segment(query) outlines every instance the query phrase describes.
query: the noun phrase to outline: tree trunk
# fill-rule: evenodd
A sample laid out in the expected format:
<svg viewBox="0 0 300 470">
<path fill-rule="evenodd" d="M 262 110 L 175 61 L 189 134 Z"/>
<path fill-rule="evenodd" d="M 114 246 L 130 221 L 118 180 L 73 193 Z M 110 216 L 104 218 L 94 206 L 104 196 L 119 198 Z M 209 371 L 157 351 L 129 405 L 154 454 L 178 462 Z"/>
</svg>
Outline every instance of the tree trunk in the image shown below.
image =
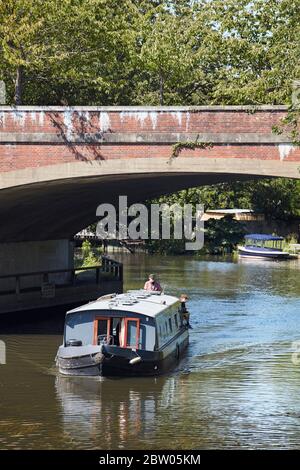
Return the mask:
<svg viewBox="0 0 300 470">
<path fill-rule="evenodd" d="M 163 76 L 164 75 L 160 74 L 160 92 L 159 90 L 160 96 L 160 105 L 163 106 L 164 102 L 164 81 Z"/>
<path fill-rule="evenodd" d="M 15 83 L 15 95 L 14 100 L 16 105 L 22 105 L 23 89 L 24 69 L 22 65 L 21 65 L 17 67 Z"/>
</svg>

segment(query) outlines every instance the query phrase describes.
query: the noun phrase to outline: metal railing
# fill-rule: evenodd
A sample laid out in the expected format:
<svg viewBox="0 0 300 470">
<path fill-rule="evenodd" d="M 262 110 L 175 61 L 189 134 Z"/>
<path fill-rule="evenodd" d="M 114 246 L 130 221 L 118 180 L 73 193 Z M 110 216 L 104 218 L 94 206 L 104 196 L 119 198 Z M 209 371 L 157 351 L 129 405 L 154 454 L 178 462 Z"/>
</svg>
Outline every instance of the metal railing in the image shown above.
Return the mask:
<svg viewBox="0 0 300 470">
<path fill-rule="evenodd" d="M 26 292 L 41 291 L 42 295 L 48 290 L 48 292 L 53 288 L 62 288 L 79 285 L 90 284 L 99 284 L 106 281 L 111 280 L 123 281 L 123 264 L 105 256 L 101 256 L 102 264 L 92 267 L 87 267 L 67 269 L 50 270 L 46 270 L 34 272 L 17 273 L 6 275 L 0 275 L 0 295 L 15 294 L 20 294 Z M 11 285 L 6 289 L 4 285 L 6 280 Z"/>
<path fill-rule="evenodd" d="M 102 259 L 102 263 L 101 267 L 103 272 L 112 274 L 115 277 L 119 279 L 117 280 L 123 281 L 123 264 L 117 261 L 113 260 L 106 256 L 102 256 L 101 259 Z"/>
</svg>

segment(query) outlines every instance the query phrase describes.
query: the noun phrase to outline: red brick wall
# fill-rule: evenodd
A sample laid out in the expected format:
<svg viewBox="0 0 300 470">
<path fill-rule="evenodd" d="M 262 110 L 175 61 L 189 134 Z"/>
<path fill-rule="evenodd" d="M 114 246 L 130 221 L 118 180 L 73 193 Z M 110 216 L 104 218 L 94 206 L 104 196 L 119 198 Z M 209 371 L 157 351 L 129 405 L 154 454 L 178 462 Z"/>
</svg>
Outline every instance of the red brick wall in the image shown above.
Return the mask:
<svg viewBox="0 0 300 470">
<path fill-rule="evenodd" d="M 220 109 L 195 111 L 185 110 L 179 112 L 163 111 L 123 111 L 119 110 L 97 111 L 54 110 L 50 111 L 36 109 L 18 110 L 3 108 L 0 112 L 0 133 L 21 133 L 22 135 L 32 133 L 44 133 L 63 137 L 64 142 L 52 144 L 30 143 L 0 143 L 0 173 L 25 168 L 59 164 L 74 161 L 114 159 L 171 157 L 172 151 L 172 144 L 144 144 L 137 143 L 131 144 L 68 144 L 68 139 L 75 134 L 152 133 L 155 141 L 155 134 L 172 133 L 203 133 L 226 134 L 249 133 L 257 135 L 272 135 L 272 126 L 278 124 L 285 114 L 284 110 L 265 111 L 261 110 L 252 113 L 248 111 L 240 110 L 225 111 Z M 280 155 L 278 144 L 252 144 L 246 143 L 235 144 L 217 143 L 212 148 L 189 150 L 185 149 L 180 153 L 180 157 L 242 158 L 294 161 L 300 161 L 300 149 L 282 150 Z"/>
</svg>

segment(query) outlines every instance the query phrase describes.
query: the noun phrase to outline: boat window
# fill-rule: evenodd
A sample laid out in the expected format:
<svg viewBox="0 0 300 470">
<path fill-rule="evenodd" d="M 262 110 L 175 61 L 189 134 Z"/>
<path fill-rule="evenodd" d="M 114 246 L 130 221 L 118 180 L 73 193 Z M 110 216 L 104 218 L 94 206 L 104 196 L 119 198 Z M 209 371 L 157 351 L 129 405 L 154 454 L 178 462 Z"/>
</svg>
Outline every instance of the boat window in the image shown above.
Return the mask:
<svg viewBox="0 0 300 470">
<path fill-rule="evenodd" d="M 174 319 L 177 330 L 178 328 L 178 321 L 177 312 L 174 316 Z"/>
<path fill-rule="evenodd" d="M 98 321 L 98 325 L 97 332 L 98 336 L 101 335 L 106 334 L 107 332 L 107 320 L 105 319 L 99 319 Z"/>
<path fill-rule="evenodd" d="M 139 336 L 139 321 L 135 319 L 126 319 L 127 340 L 127 347 L 138 348 Z"/>
<path fill-rule="evenodd" d="M 144 325 L 140 324 L 139 334 L 138 349 L 146 349 L 146 325 Z"/>
<path fill-rule="evenodd" d="M 165 330 L 167 336 L 168 334 L 168 324 L 166 320 L 165 325 Z"/>
<path fill-rule="evenodd" d="M 169 329 L 172 334 L 172 320 L 173 319 L 169 318 Z"/>
<path fill-rule="evenodd" d="M 160 324 L 159 327 L 159 331 L 161 338 L 163 336 L 162 333 L 162 328 Z"/>
<path fill-rule="evenodd" d="M 111 335 L 110 337 L 111 318 L 100 317 L 96 317 L 94 323 L 94 344 L 100 344 L 101 341 L 108 342 L 110 341 Z"/>
</svg>

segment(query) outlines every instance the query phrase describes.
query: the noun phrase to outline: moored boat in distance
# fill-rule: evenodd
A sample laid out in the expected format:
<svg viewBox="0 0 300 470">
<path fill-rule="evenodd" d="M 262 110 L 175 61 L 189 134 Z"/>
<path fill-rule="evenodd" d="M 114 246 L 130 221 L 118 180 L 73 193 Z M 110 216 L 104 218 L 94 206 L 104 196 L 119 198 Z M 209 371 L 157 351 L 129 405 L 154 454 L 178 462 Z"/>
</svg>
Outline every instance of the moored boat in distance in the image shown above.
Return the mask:
<svg viewBox="0 0 300 470">
<path fill-rule="evenodd" d="M 67 312 L 66 316 L 64 336 L 64 342 L 58 349 L 56 361 L 60 373 L 66 375 L 94 376 L 147 375 L 158 375 L 164 373 L 177 363 L 188 343 L 189 333 L 184 313 L 181 313 L 180 303 L 177 297 L 172 296 L 153 291 L 135 290 L 120 295 L 113 294 L 104 296 L 95 301 L 84 305 Z"/>
<path fill-rule="evenodd" d="M 283 237 L 273 235 L 263 234 L 250 234 L 245 236 L 245 246 L 238 246 L 238 252 L 241 257 L 251 258 L 268 259 L 276 259 L 276 260 L 292 258 L 292 257 L 289 253 L 282 250 Z"/>
</svg>

